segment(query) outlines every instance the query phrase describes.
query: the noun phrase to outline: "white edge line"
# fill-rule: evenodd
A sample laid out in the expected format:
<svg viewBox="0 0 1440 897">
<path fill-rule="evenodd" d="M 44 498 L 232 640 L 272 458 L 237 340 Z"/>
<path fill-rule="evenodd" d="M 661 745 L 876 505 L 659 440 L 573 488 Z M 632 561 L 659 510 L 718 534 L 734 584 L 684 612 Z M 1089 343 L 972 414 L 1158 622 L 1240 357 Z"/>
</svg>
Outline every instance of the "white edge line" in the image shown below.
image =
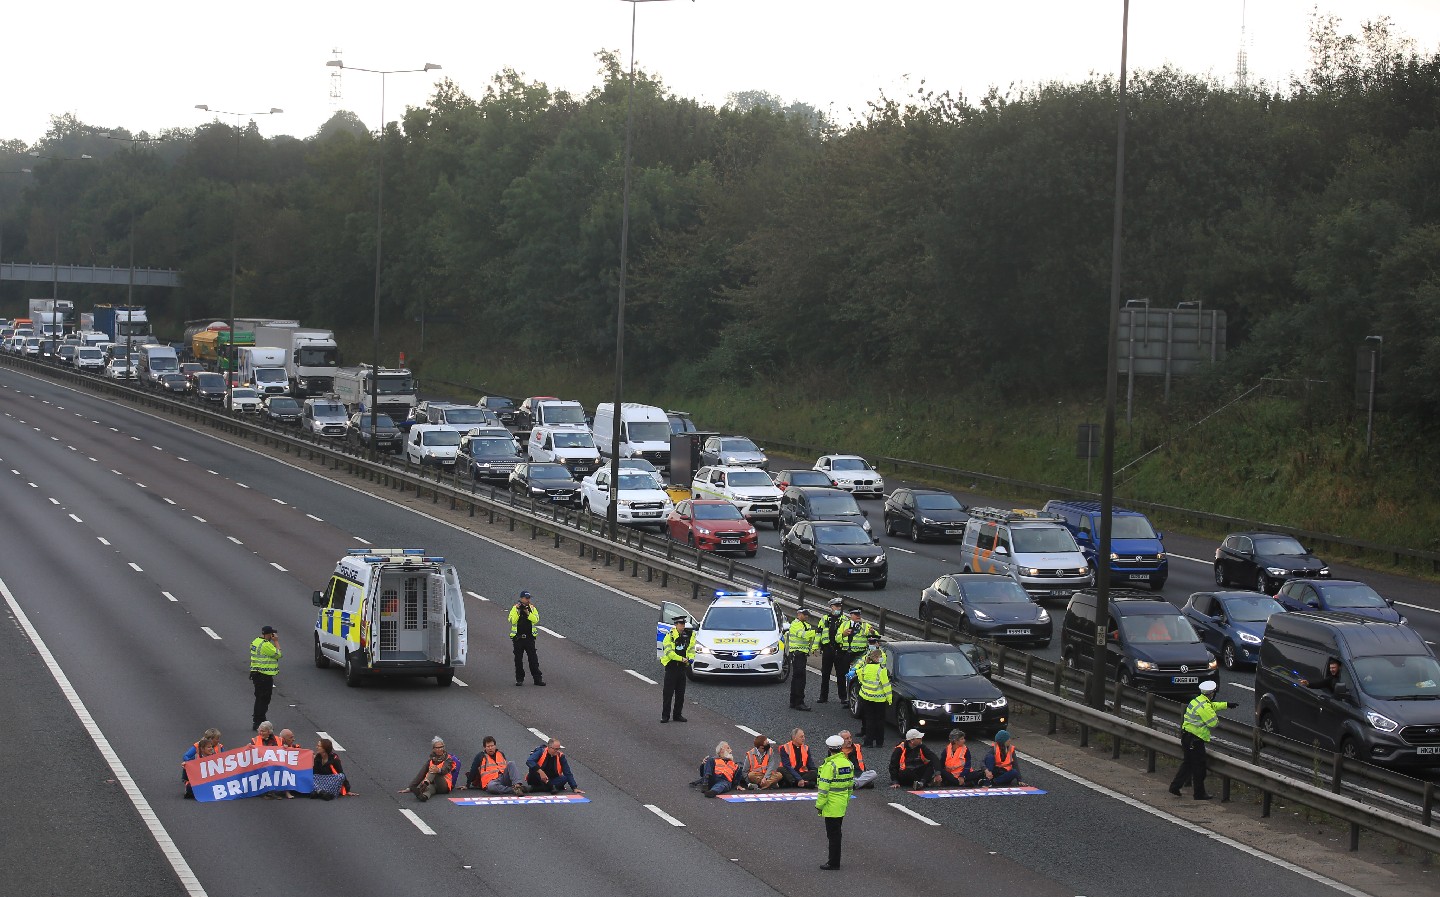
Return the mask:
<svg viewBox="0 0 1440 897">
<path fill-rule="evenodd" d="M 632 669 L 624 669 L 623 672 L 641 681 L 653 686 L 659 684 L 654 680 L 649 678 Z"/>
<path fill-rule="evenodd" d="M 1238 687 L 1250 691 L 1254 692 L 1254 687 L 1238 683 L 1231 682 L 1226 684 L 1234 687 Z"/>
<path fill-rule="evenodd" d="M 891 802 L 887 805 L 925 824 L 932 826 L 938 826 L 940 823 L 925 816 L 898 803 Z"/>
<path fill-rule="evenodd" d="M 1111 790 L 1053 765 L 1026 755 L 1024 760 L 1100 794 L 1120 801 L 1141 811 L 1216 841 L 1222 844 L 1300 875 L 1315 882 L 1332 888 L 1353 897 L 1371 897 L 1364 892 L 1232 839 L 1123 794 Z"/>
<path fill-rule="evenodd" d="M 407 808 L 401 808 L 399 812 L 407 818 L 423 835 L 433 836 L 437 833 L 431 828 L 411 810 Z"/>
<path fill-rule="evenodd" d="M 344 752 L 345 750 L 328 732 L 322 731 L 317 731 L 316 734 L 321 738 L 329 739 L 331 742 L 333 747 L 336 752 Z"/>
<path fill-rule="evenodd" d="M 308 518 L 318 522 L 323 522 L 322 518 L 321 518 L 309 513 L 305 515 Z"/>
<path fill-rule="evenodd" d="M 0 591 L 75 713 L 111 769 L 188 894 L 194 897 L 204 897 L 207 893 L 102 731 L 91 715 L 46 644 L 4 582 L 0 580 Z"/>
<path fill-rule="evenodd" d="M 526 730 L 537 736 L 535 737 L 544 742 L 549 742 L 549 736 L 535 728 L 531 727 Z"/>
<path fill-rule="evenodd" d="M 489 599 L 473 591 L 468 591 L 467 589 L 466 594 L 469 596 L 477 600 L 484 602 L 489 602 Z"/>
<path fill-rule="evenodd" d="M 762 733 L 743 725 L 736 724 L 736 728 L 755 737 L 759 737 Z"/>
<path fill-rule="evenodd" d="M 536 628 L 556 638 L 564 640 L 566 637 L 553 630 L 546 627 L 537 625 Z"/>
<path fill-rule="evenodd" d="M 457 677 L 452 677 L 452 680 L 455 685 L 459 687 L 469 687 L 467 683 L 464 682 Z"/>
<path fill-rule="evenodd" d="M 684 823 L 664 811 L 657 806 L 652 804 L 644 804 L 645 808 L 649 810 L 663 820 L 675 827 L 686 827 Z"/>
<path fill-rule="evenodd" d="M 1432 608 L 1405 602 L 1395 601 L 1394 604 L 1408 608 L 1440 614 L 1440 609 Z"/>
<path fill-rule="evenodd" d="M 202 631 L 203 631 L 214 640 L 223 640 L 214 630 L 209 627 L 202 626 Z"/>
</svg>

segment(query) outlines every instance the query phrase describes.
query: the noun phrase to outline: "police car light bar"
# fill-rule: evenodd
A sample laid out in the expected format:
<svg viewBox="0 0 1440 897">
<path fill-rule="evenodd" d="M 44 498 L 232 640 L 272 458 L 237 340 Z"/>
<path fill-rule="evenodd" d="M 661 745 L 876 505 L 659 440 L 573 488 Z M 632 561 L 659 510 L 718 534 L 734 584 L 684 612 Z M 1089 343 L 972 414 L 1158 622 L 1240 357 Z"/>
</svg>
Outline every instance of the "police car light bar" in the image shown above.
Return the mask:
<svg viewBox="0 0 1440 897">
<path fill-rule="evenodd" d="M 739 597 L 762 598 L 769 598 L 770 594 L 767 590 L 761 589 L 751 589 L 743 592 L 738 591 L 734 592 L 722 590 L 716 590 L 714 594 L 714 598 Z"/>
</svg>

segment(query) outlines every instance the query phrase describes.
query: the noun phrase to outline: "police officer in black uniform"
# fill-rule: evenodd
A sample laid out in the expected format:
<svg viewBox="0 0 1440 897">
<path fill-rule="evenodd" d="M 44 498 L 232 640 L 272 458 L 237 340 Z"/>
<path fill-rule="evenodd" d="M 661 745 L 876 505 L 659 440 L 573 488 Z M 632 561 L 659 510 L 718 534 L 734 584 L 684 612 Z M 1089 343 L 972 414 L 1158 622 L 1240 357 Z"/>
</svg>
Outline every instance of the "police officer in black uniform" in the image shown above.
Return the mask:
<svg viewBox="0 0 1440 897">
<path fill-rule="evenodd" d="M 836 597 L 830 601 L 830 611 L 820 622 L 821 668 L 820 691 L 817 703 L 827 703 L 831 674 L 835 675 L 838 701 L 843 705 L 847 702 L 848 692 L 847 674 L 849 655 L 838 643 L 838 630 L 845 621 L 842 598 Z"/>
</svg>

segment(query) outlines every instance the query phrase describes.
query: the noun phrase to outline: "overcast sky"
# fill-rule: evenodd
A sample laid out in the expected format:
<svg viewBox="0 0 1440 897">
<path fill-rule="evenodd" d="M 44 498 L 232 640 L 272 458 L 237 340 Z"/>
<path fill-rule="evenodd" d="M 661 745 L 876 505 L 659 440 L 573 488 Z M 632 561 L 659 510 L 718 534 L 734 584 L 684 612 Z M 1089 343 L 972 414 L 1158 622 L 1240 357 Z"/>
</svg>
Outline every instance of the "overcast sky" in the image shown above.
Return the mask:
<svg viewBox="0 0 1440 897">
<path fill-rule="evenodd" d="M 282 108 L 285 114 L 256 119 L 262 133 L 309 136 L 338 109 L 352 110 L 373 130 L 380 115 L 379 76 L 346 70 L 333 100 L 330 60 L 337 48 L 348 66 L 400 70 L 434 62 L 469 95 L 480 96 L 492 74 L 507 67 L 552 87 L 583 94 L 598 82 L 595 52 L 616 49 L 628 61 L 631 5 L 623 0 L 498 0 L 383 2 L 371 0 L 252 0 L 225 7 L 175 0 L 75 0 L 69 3 L 10 3 L 3 17 L 6 36 L 0 55 L 0 137 L 33 142 L 46 132 L 51 116 L 68 112 L 90 125 L 152 131 L 198 125 L 211 119 L 194 105 L 241 112 Z M 880 92 L 901 97 L 923 78 L 929 87 L 979 98 L 989 86 L 1077 79 L 1118 70 L 1122 0 L 674 0 L 640 3 L 636 60 L 681 95 L 719 106 L 732 91 L 762 90 L 815 106 L 843 125 Z M 1131 70 L 1169 64 L 1233 81 L 1244 3 L 1251 78 L 1283 85 L 1308 64 L 1307 25 L 1315 0 L 1131 0 L 1130 57 Z M 1440 45 L 1440 0 L 1320 0 L 1319 8 L 1342 17 L 1344 29 L 1358 34 L 1361 22 L 1385 14 L 1424 51 Z M 387 78 L 386 119 L 427 100 L 436 76 L 399 74 Z"/>
</svg>

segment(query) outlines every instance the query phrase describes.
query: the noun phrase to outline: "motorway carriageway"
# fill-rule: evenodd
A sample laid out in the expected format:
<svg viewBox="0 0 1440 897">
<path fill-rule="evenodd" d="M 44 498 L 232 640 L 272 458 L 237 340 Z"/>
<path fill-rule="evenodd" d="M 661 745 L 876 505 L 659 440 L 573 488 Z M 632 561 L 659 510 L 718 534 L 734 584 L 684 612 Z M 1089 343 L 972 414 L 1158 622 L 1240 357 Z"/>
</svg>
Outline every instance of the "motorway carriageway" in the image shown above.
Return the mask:
<svg viewBox="0 0 1440 897">
<path fill-rule="evenodd" d="M 812 745 L 851 722 L 834 702 L 802 715 L 785 707 L 785 685 L 693 684 L 688 724 L 659 725 L 654 604 L 406 507 L 134 409 L 11 371 L 0 371 L 0 492 L 6 507 L 0 591 L 16 626 L 5 628 L 6 686 L 0 699 L 12 735 L 1 748 L 8 824 L 0 851 L 11 893 L 157 894 L 347 893 L 664 895 L 701 886 L 726 894 L 938 893 L 962 884 L 996 895 L 1213 895 L 1213 870 L 1273 897 L 1355 891 L 1059 771 L 1031 762 L 1024 777 L 1048 794 L 976 800 L 925 800 L 883 789 L 861 792 L 850 811 L 842 876 L 820 874 L 824 832 L 809 802 L 739 805 L 703 800 L 685 785 L 718 739 L 743 751 L 755 731 L 783 740 L 794 724 L 807 726 Z M 470 664 L 449 690 L 426 680 L 376 683 L 356 690 L 311 663 L 312 590 L 321 586 L 344 550 L 369 545 L 425 548 L 455 562 L 470 596 Z M 270 716 L 307 746 L 323 732 L 340 744 L 357 796 L 336 802 L 259 800 L 206 804 L 180 800 L 179 755 L 207 726 L 218 726 L 229 748 L 249 738 L 248 642 L 266 623 L 278 627 L 286 654 Z M 516 760 L 550 734 L 564 741 L 589 804 L 465 807 L 396 794 L 418 769 L 436 734 L 467 764 L 488 733 Z M 549 688 L 514 688 L 503 614 L 521 587 L 533 591 L 542 614 L 541 660 Z"/>
</svg>

